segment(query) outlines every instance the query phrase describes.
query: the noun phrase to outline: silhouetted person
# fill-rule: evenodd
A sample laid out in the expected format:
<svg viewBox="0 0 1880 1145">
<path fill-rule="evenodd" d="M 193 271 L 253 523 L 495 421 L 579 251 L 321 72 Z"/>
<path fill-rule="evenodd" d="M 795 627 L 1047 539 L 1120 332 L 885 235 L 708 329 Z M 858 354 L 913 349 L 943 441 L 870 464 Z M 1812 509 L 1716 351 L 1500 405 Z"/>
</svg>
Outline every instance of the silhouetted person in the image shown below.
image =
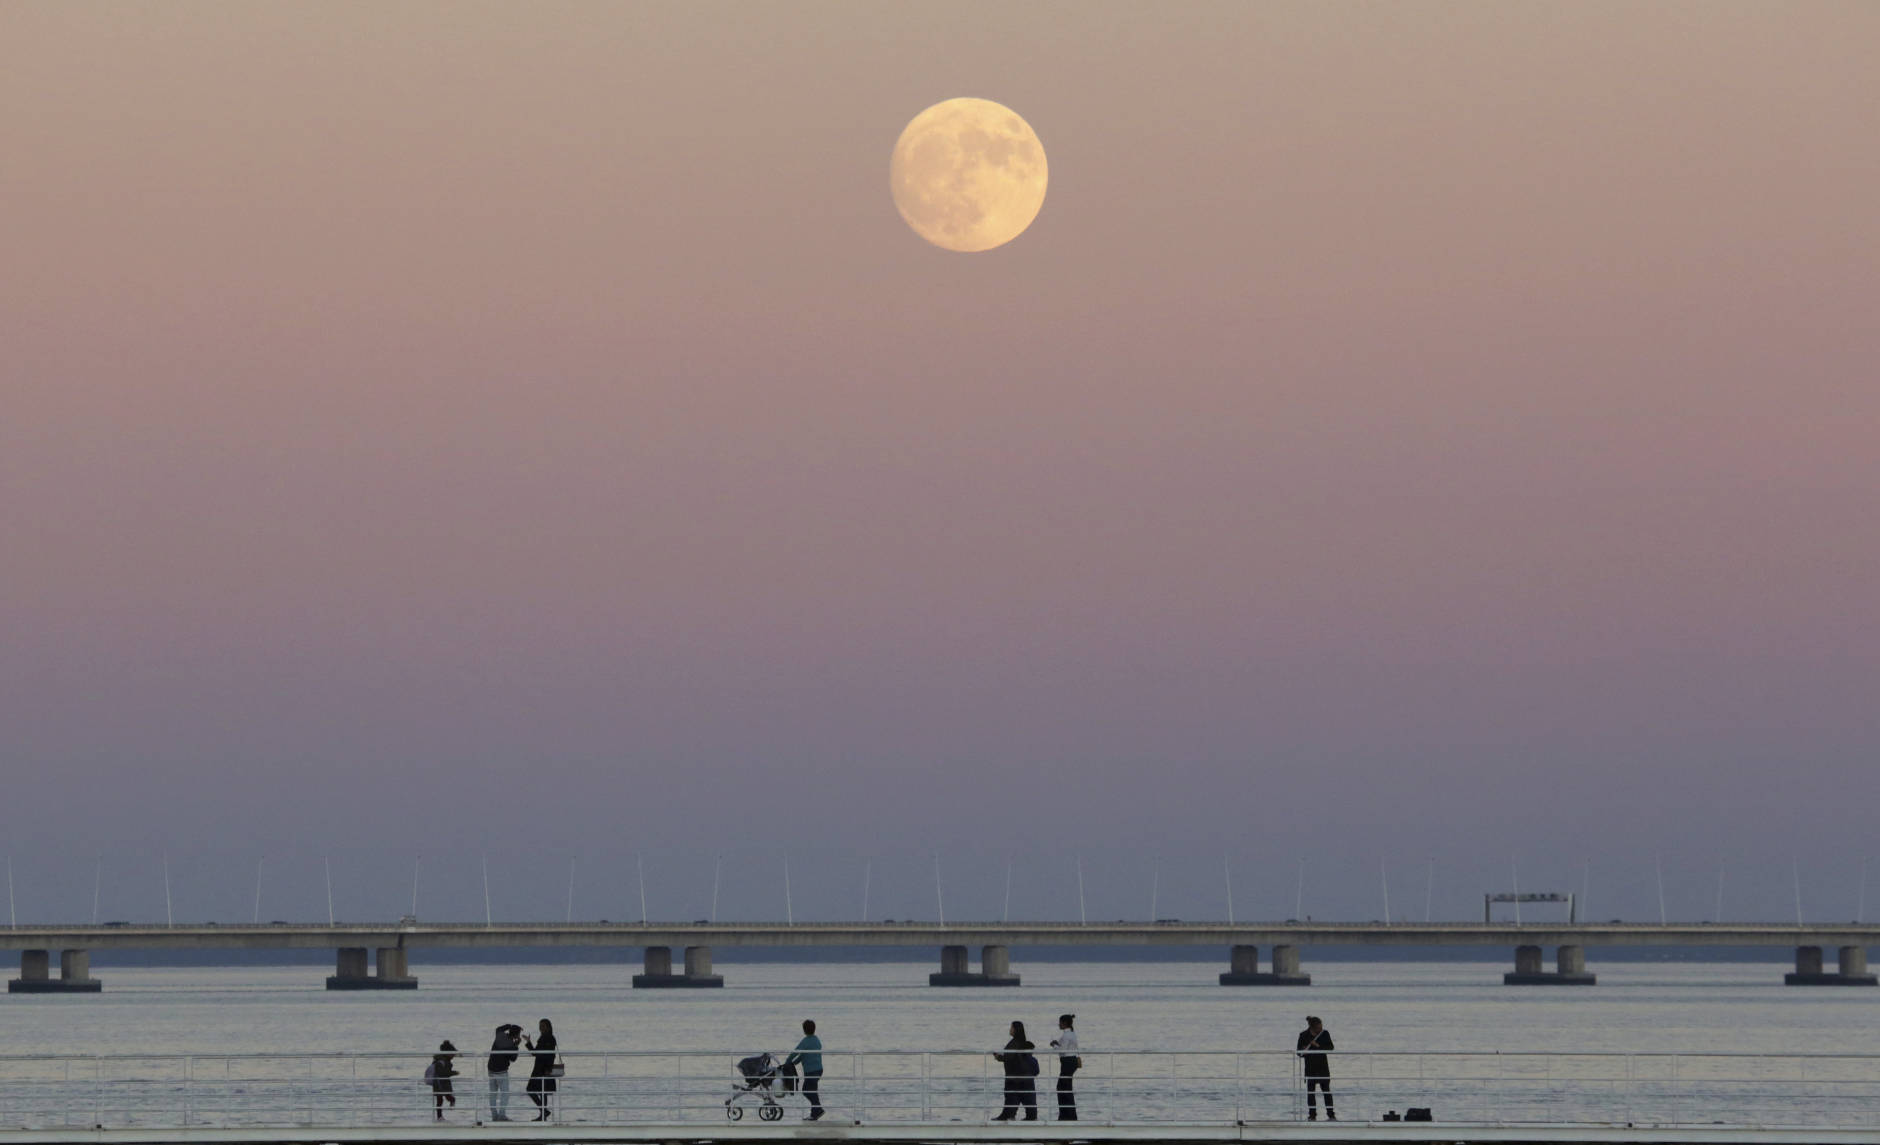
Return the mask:
<svg viewBox="0 0 1880 1145">
<path fill-rule="evenodd" d="M 1316 1090 L 1323 1091 L 1327 1120 L 1335 1120 L 1334 1099 L 1330 1086 L 1330 1071 L 1327 1052 L 1335 1049 L 1332 1039 L 1317 1016 L 1307 1016 L 1307 1029 L 1299 1033 L 1296 1047 L 1303 1064 L 1309 1120 L 1317 1120 Z"/>
<path fill-rule="evenodd" d="M 1078 1119 L 1073 1088 L 1073 1074 L 1082 1066 L 1077 1035 L 1073 1026 L 1075 1015 L 1065 1014 L 1059 1017 L 1059 1033 L 1049 1045 L 1059 1051 L 1060 1072 L 1057 1083 L 1058 1121 L 1074 1121 Z"/>
<path fill-rule="evenodd" d="M 812 1107 L 805 1119 L 811 1121 L 817 1120 L 825 1115 L 819 1094 L 820 1079 L 823 1073 L 822 1044 L 816 1034 L 816 1023 L 812 1020 L 806 1020 L 801 1024 L 804 1036 L 783 1063 L 784 1067 L 799 1067 L 802 1073 L 801 1092 Z"/>
<path fill-rule="evenodd" d="M 520 1045 L 521 1027 L 513 1023 L 497 1026 L 486 1068 L 490 1094 L 491 1120 L 496 1121 L 508 1121 L 507 1109 L 510 1097 L 510 1068 L 518 1056 L 517 1051 Z"/>
<path fill-rule="evenodd" d="M 539 1108 L 535 1121 L 543 1121 L 552 1118 L 551 1098 L 558 1088 L 555 1072 L 557 1061 L 557 1043 L 550 1020 L 543 1017 L 538 1023 L 539 1034 L 532 1042 L 525 1036 L 522 1043 L 533 1053 L 533 1065 L 526 1089 L 529 1098 Z"/>
<path fill-rule="evenodd" d="M 444 1107 L 447 1101 L 454 1109 L 456 1102 L 453 1083 L 450 1079 L 456 1075 L 453 1064 L 456 1048 L 449 1040 L 441 1042 L 438 1052 L 427 1067 L 424 1076 L 432 1090 L 434 1102 L 434 1120 L 442 1120 Z"/>
<path fill-rule="evenodd" d="M 1015 1119 L 1019 1106 L 1025 1107 L 1025 1121 L 1037 1120 L 1035 1078 L 1039 1071 L 1037 1059 L 1031 1052 L 1035 1047 L 1027 1038 L 1023 1022 L 1013 1021 L 1010 1026 L 1010 1039 L 1002 1052 L 993 1055 L 1003 1066 L 1005 1076 L 1004 1089 L 1005 1104 L 1002 1112 L 993 1119 L 1007 1121 Z"/>
</svg>

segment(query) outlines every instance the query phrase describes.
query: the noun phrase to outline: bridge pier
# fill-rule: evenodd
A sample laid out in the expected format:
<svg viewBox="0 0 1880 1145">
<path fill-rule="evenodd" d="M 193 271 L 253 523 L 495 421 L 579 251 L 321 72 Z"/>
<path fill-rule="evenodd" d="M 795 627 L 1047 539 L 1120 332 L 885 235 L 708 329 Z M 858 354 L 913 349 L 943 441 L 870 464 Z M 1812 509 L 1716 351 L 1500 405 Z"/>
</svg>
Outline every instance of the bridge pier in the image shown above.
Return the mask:
<svg viewBox="0 0 1880 1145">
<path fill-rule="evenodd" d="M 1281 945 L 1273 947 L 1273 971 L 1263 974 L 1259 969 L 1258 947 L 1254 945 L 1235 945 L 1230 950 L 1230 970 L 1219 975 L 1220 985 L 1310 985 L 1311 979 L 1309 975 L 1301 973 L 1297 947 Z"/>
<path fill-rule="evenodd" d="M 962 945 L 942 946 L 940 972 L 929 974 L 929 986 L 1019 986 L 1021 977 L 1010 971 L 1009 948 L 1003 945 L 987 945 L 982 947 L 980 972 L 970 971 L 967 946 Z"/>
<path fill-rule="evenodd" d="M 84 949 L 65 949 L 60 951 L 60 976 L 55 979 L 50 976 L 50 951 L 42 949 L 27 949 L 21 953 L 21 976 L 8 982 L 8 993 L 96 993 L 102 990 L 101 980 L 89 976 L 89 951 Z"/>
<path fill-rule="evenodd" d="M 331 990 L 405 990 L 417 988 L 418 980 L 408 974 L 407 952 L 402 946 L 376 948 L 376 976 L 367 973 L 367 947 L 340 947 L 337 952 L 336 973 L 326 979 L 326 989 Z"/>
<path fill-rule="evenodd" d="M 1880 978 L 1868 972 L 1865 946 L 1846 945 L 1839 947 L 1837 972 L 1828 972 L 1824 969 L 1822 947 L 1813 945 L 1796 947 L 1794 972 L 1785 975 L 1784 982 L 1788 985 L 1872 986 L 1880 983 Z"/>
<path fill-rule="evenodd" d="M 1596 985 L 1596 976 L 1585 969 L 1584 948 L 1578 945 L 1560 945 L 1557 951 L 1556 969 L 1550 972 L 1543 969 L 1543 949 L 1537 945 L 1521 945 L 1516 948 L 1515 971 L 1504 974 L 1504 985 Z"/>
<path fill-rule="evenodd" d="M 712 973 L 711 949 L 706 946 L 691 946 L 684 949 L 683 973 L 673 974 L 672 948 L 664 946 L 645 947 L 643 962 L 644 973 L 632 976 L 632 987 L 637 988 L 714 988 L 723 986 L 723 977 Z"/>
</svg>

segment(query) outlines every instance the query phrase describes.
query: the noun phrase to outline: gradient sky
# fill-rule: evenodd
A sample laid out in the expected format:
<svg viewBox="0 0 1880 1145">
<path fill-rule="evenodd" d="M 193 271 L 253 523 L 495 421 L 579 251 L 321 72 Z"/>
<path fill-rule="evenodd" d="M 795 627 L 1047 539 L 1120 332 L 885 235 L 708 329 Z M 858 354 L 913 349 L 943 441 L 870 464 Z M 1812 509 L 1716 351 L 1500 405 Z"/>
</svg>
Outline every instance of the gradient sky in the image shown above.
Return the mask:
<svg viewBox="0 0 1880 1145">
<path fill-rule="evenodd" d="M 1880 6 L 1872 3 L 922 4 L 94 4 L 14 2 L 0 9 L 0 822 L 25 917 L 86 917 L 97 855 L 106 917 L 161 917 L 158 857 L 171 856 L 179 917 L 246 918 L 256 856 L 273 867 L 265 915 L 321 915 L 319 860 L 332 856 L 342 917 L 398 914 L 420 851 L 434 914 L 481 914 L 478 856 L 489 852 L 499 915 L 559 916 L 569 858 L 584 872 L 577 913 L 627 917 L 635 852 L 645 852 L 656 916 L 702 916 L 714 852 L 741 874 L 726 914 L 779 916 L 774 864 L 791 852 L 798 917 L 846 916 L 872 861 L 874 914 L 931 911 L 931 854 L 949 871 L 949 915 L 996 915 L 1006 861 L 1018 862 L 1014 914 L 1074 913 L 1075 856 L 1084 855 L 1093 915 L 1146 913 L 1150 855 L 1165 855 L 1161 913 L 1218 916 L 1228 855 L 1242 917 L 1292 914 L 1298 855 L 1318 917 L 1378 917 L 1381 867 L 1420 918 L 1430 858 L 1438 913 L 1467 918 L 1485 889 L 1569 889 L 1592 861 L 1593 913 L 1656 917 L 1655 857 L 1663 856 L 1672 916 L 1707 917 L 1720 859 L 1732 873 L 1726 915 L 1788 917 L 1797 858 L 1811 916 L 1852 918 L 1880 786 Z M 1030 120 L 1050 155 L 1050 197 L 1026 235 L 984 255 L 937 251 L 903 225 L 886 190 L 889 148 L 921 108 L 961 94 L 1000 100 Z"/>
</svg>

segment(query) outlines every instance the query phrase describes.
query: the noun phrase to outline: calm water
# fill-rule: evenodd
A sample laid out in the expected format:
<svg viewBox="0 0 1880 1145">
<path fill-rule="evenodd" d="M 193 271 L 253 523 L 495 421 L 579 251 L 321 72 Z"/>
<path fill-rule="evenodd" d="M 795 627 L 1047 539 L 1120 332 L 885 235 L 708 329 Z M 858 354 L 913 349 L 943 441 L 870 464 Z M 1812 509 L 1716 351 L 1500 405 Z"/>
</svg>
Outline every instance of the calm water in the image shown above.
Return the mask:
<svg viewBox="0 0 1880 1145">
<path fill-rule="evenodd" d="M 1499 964 L 1309 963 L 1310 988 L 1223 988 L 1213 983 L 1213 964 L 1086 964 L 1030 962 L 1014 959 L 1025 985 L 1018 989 L 936 989 L 925 986 L 926 964 L 733 964 L 720 967 L 728 982 L 722 991 L 634 991 L 627 981 L 637 966 L 412 966 L 422 983 L 417 992 L 333 993 L 323 990 L 325 967 L 99 969 L 106 992 L 91 996 L 10 996 L 0 999 L 9 1053 L 212 1053 L 427 1050 L 445 1037 L 471 1052 L 486 1047 L 495 1024 L 552 1018 L 565 1050 L 778 1050 L 792 1045 L 801 1018 L 814 1017 L 830 1050 L 967 1049 L 1000 1043 L 1007 1021 L 1022 1018 L 1041 1045 L 1060 1011 L 1075 1011 L 1085 1049 L 1288 1049 L 1307 1011 L 1322 1016 L 1343 1050 L 1612 1051 L 1879 1052 L 1880 989 L 1784 988 L 1781 964 L 1595 964 L 1601 983 L 1593 988 L 1504 988 Z"/>
</svg>

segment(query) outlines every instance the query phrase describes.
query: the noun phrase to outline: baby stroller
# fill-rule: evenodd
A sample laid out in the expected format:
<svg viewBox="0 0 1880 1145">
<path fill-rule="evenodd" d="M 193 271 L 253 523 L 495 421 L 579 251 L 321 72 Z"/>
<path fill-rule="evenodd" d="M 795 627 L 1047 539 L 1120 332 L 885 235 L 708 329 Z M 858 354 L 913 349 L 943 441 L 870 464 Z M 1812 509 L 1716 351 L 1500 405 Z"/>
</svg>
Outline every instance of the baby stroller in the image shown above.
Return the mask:
<svg viewBox="0 0 1880 1145">
<path fill-rule="evenodd" d="M 741 1079 L 733 1084 L 733 1095 L 724 1102 L 728 1119 L 735 1121 L 741 1119 L 744 1111 L 737 1103 L 746 1095 L 755 1095 L 761 1103 L 757 1113 L 761 1121 L 779 1121 L 783 1115 L 783 1109 L 772 1094 L 772 1088 L 783 1071 L 770 1053 L 764 1053 L 740 1059 L 736 1064 Z M 786 1079 L 785 1090 L 790 1088 Z"/>
</svg>

